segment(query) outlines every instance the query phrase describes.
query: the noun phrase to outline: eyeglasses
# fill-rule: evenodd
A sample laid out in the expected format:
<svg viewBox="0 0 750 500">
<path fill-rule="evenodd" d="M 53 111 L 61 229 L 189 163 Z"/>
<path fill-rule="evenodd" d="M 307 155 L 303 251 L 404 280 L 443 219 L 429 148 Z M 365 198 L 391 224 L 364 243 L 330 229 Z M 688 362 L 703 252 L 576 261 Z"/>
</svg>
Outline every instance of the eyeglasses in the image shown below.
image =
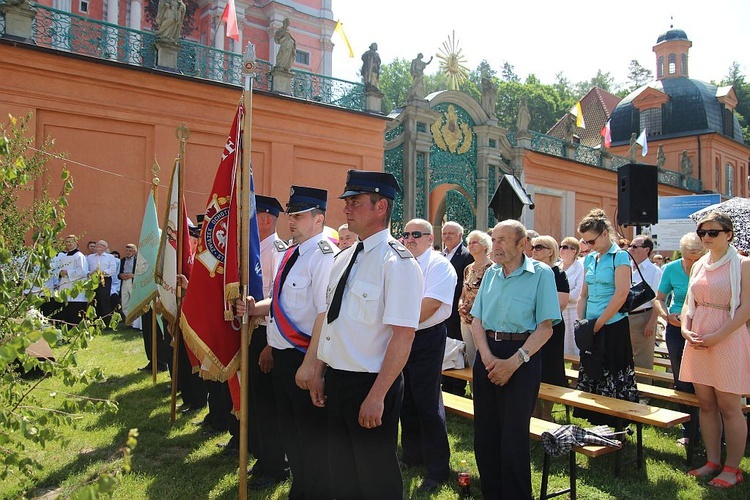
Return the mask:
<svg viewBox="0 0 750 500">
<path fill-rule="evenodd" d="M 588 240 L 582 239 L 583 242 L 590 246 L 593 246 L 601 235 L 604 233 L 602 232 L 593 239 L 592 240 Z"/>
<path fill-rule="evenodd" d="M 538 245 L 531 246 L 532 250 L 539 251 L 546 249 L 548 249 L 548 247 L 541 245 L 538 244 Z"/>
<path fill-rule="evenodd" d="M 633 249 L 642 248 L 647 248 L 644 246 L 634 245 L 632 244 L 627 247 Z"/>
<path fill-rule="evenodd" d="M 562 250 L 575 250 L 575 248 L 571 246 L 565 245 L 561 245 L 559 248 Z"/>
<path fill-rule="evenodd" d="M 408 239 L 411 235 L 414 239 L 418 239 L 425 235 L 428 235 L 432 233 L 428 233 L 420 231 L 410 231 L 412 232 L 405 231 L 402 235 L 403 239 Z"/>
<path fill-rule="evenodd" d="M 722 229 L 716 230 L 718 229 L 711 229 L 707 230 L 700 229 L 696 230 L 696 234 L 701 238 L 705 237 L 707 235 L 712 238 L 716 238 L 721 232 L 729 232 L 728 230 Z"/>
</svg>

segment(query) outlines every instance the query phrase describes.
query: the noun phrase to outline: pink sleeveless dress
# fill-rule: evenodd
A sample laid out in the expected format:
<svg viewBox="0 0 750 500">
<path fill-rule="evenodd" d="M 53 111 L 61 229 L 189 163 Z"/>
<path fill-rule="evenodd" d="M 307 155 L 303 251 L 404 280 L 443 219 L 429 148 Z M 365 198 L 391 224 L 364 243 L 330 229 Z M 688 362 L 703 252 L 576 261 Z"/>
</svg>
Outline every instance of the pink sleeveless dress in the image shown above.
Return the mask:
<svg viewBox="0 0 750 500">
<path fill-rule="evenodd" d="M 686 341 L 679 379 L 683 381 L 697 383 L 713 387 L 722 392 L 737 394 L 750 394 L 750 334 L 745 323 L 719 343 L 706 349 L 695 349 Z M 691 288 L 696 303 L 696 307 L 692 323 L 692 330 L 699 333 L 714 331 L 730 320 L 729 306 L 731 297 L 729 267 L 727 263 L 712 271 L 708 271 L 704 268 L 699 269 Z"/>
</svg>

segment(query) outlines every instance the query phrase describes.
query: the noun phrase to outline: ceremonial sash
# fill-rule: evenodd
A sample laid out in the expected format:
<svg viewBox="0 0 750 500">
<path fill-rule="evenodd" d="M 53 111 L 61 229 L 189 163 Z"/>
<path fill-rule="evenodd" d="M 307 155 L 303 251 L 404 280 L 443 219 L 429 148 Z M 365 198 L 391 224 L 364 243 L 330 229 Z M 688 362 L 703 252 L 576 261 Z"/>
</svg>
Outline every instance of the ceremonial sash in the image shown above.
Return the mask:
<svg viewBox="0 0 750 500">
<path fill-rule="evenodd" d="M 296 248 L 295 246 L 288 249 L 285 254 L 278 269 L 274 284 L 271 307 L 271 314 L 281 335 L 296 349 L 306 354 L 310 342 L 311 336 L 301 331 L 283 309 L 280 299 L 281 287 L 281 276 L 286 265 Z"/>
</svg>

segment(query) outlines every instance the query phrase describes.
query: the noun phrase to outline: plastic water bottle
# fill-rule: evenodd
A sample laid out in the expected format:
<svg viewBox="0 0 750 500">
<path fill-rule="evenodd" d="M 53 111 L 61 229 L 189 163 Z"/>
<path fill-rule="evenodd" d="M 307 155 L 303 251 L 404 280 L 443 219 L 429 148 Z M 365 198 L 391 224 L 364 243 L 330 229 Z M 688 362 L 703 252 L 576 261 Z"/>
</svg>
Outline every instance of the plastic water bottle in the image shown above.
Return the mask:
<svg viewBox="0 0 750 500">
<path fill-rule="evenodd" d="M 468 469 L 466 460 L 461 460 L 460 465 L 460 470 L 458 474 L 458 482 L 459 498 L 471 498 L 470 485 L 470 475 Z"/>
</svg>

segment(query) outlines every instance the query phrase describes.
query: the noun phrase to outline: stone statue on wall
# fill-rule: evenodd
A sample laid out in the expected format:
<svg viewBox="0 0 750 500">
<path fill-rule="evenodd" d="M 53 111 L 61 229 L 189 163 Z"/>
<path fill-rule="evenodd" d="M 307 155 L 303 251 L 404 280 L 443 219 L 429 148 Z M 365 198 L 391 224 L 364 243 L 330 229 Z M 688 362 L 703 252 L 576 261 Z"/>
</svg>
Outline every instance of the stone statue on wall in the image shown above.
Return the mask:
<svg viewBox="0 0 750 500">
<path fill-rule="evenodd" d="M 408 99 L 423 99 L 426 93 L 424 81 L 424 71 L 427 65 L 429 65 L 433 59 L 432 55 L 429 60 L 425 62 L 423 59 L 423 54 L 419 53 L 416 58 L 411 61 L 410 69 L 410 73 L 412 77 L 412 84 L 409 90 Z"/>
<path fill-rule="evenodd" d="M 659 144 L 656 159 L 657 157 L 656 166 L 662 169 L 666 161 L 666 156 L 663 150 L 663 145 Z"/>
<path fill-rule="evenodd" d="M 275 69 L 280 69 L 289 72 L 296 56 L 296 42 L 289 30 L 290 19 L 285 18 L 282 23 L 282 27 L 277 30 L 274 35 L 274 40 L 279 46 L 276 59 Z"/>
<path fill-rule="evenodd" d="M 565 117 L 564 138 L 567 143 L 573 143 L 575 133 L 576 129 L 576 117 L 568 112 Z"/>
<path fill-rule="evenodd" d="M 183 0 L 160 0 L 157 15 L 157 39 L 177 43 L 179 39 L 186 11 L 186 6 Z"/>
<path fill-rule="evenodd" d="M 527 131 L 531 120 L 531 116 L 527 104 L 526 98 L 522 97 L 520 101 L 519 106 L 517 121 L 517 131 Z"/>
<path fill-rule="evenodd" d="M 685 180 L 686 180 L 693 175 L 693 166 L 692 161 L 688 155 L 687 150 L 683 150 L 680 160 L 680 172 Z"/>
<path fill-rule="evenodd" d="M 496 117 L 496 107 L 498 87 L 489 77 L 483 76 L 481 82 L 481 106 L 491 119 Z"/>
<path fill-rule="evenodd" d="M 635 132 L 633 132 L 630 139 L 629 144 L 629 156 L 631 163 L 635 163 L 636 161 L 637 144 L 636 139 L 637 141 L 637 136 Z"/>
<path fill-rule="evenodd" d="M 363 62 L 361 73 L 366 91 L 379 91 L 379 78 L 381 62 L 380 56 L 377 52 L 377 43 L 372 43 L 369 48 L 369 50 L 364 53 L 361 58 Z"/>
</svg>

